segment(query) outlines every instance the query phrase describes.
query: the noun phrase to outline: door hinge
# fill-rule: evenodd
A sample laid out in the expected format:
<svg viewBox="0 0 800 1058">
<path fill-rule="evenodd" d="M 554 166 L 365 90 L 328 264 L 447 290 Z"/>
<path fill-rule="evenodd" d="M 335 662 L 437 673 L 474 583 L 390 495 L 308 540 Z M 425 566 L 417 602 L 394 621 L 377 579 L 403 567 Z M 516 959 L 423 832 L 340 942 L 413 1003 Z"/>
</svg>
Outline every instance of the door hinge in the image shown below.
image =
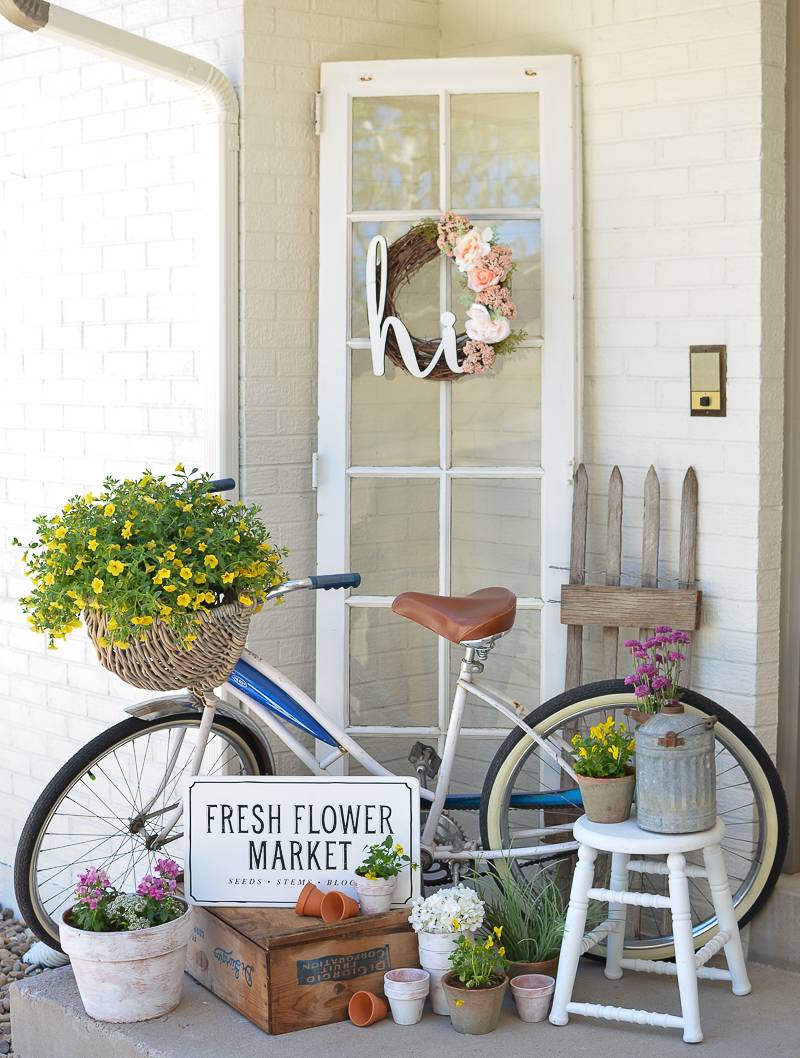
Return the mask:
<svg viewBox="0 0 800 1058">
<path fill-rule="evenodd" d="M 318 474 L 319 454 L 315 452 L 312 453 L 311 466 L 311 486 L 314 490 L 318 489 Z"/>
<path fill-rule="evenodd" d="M 319 136 L 321 132 L 322 102 L 322 92 L 316 91 L 314 99 L 314 129 L 315 135 Z"/>
</svg>

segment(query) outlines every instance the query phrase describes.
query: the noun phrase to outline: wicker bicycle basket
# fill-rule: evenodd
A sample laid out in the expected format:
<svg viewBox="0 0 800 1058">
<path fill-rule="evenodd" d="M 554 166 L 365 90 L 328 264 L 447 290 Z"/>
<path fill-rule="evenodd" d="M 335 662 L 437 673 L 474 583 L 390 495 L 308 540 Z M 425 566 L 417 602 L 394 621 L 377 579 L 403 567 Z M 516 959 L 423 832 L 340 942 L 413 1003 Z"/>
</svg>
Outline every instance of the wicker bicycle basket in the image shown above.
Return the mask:
<svg viewBox="0 0 800 1058">
<path fill-rule="evenodd" d="M 234 602 L 199 612 L 200 621 L 197 625 L 197 638 L 189 651 L 182 646 L 170 626 L 157 619 L 146 631 L 142 639 L 133 639 L 127 649 L 99 646 L 98 637 L 109 637 L 105 613 L 97 610 L 84 611 L 85 622 L 100 662 L 105 668 L 135 687 L 157 691 L 163 691 L 187 688 L 200 691 L 209 690 L 224 683 L 240 658 L 245 645 L 250 622 L 254 609 Z"/>
</svg>

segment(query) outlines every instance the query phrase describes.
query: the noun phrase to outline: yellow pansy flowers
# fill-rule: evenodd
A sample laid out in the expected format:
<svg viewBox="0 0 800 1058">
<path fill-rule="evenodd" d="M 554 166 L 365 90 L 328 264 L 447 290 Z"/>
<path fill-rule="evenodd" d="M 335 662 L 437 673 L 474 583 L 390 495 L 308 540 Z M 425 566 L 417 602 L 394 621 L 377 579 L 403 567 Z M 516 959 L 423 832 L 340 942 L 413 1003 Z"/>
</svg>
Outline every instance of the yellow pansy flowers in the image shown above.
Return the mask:
<svg viewBox="0 0 800 1058">
<path fill-rule="evenodd" d="M 33 628 L 48 635 L 51 645 L 79 626 L 82 610 L 91 609 L 104 614 L 103 639 L 109 649 L 133 647 L 158 622 L 167 623 L 177 639 L 188 648 L 197 642 L 205 610 L 238 600 L 241 606 L 260 607 L 271 587 L 288 578 L 283 563 L 286 551 L 271 544 L 257 508 L 208 493 L 210 477 L 178 465 L 171 479 L 147 470 L 137 479 L 106 479 L 100 492 L 85 492 L 70 498 L 57 515 L 36 517 L 33 542 L 23 546 L 25 564 L 34 586 L 22 603 Z"/>
</svg>

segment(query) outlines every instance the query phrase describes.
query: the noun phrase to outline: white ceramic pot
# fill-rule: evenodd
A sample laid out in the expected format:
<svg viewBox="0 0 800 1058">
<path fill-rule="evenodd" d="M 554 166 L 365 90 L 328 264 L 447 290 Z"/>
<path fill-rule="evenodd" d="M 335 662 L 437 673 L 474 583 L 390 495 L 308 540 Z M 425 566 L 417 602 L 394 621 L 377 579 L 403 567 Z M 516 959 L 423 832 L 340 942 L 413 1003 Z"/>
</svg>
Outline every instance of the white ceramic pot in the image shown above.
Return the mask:
<svg viewBox="0 0 800 1058">
<path fill-rule="evenodd" d="M 182 993 L 186 955 L 191 929 L 191 907 L 183 916 L 168 923 L 136 931 L 96 932 L 76 929 L 67 921 L 70 911 L 66 912 L 60 924 L 60 942 L 65 953 L 69 955 L 84 1008 L 89 1016 L 100 1021 L 122 1023 L 144 1021 L 164 1015 L 178 1006 Z"/>
<path fill-rule="evenodd" d="M 356 875 L 354 881 L 355 888 L 362 911 L 366 914 L 385 912 L 391 909 L 391 905 L 397 882 L 397 877 L 369 879 Z"/>
<path fill-rule="evenodd" d="M 459 931 L 439 934 L 420 932 L 418 936 L 420 964 L 430 975 L 430 996 L 434 1012 L 441 1015 L 449 1015 L 447 1000 L 442 985 L 442 977 L 451 970 L 450 956 L 461 934 Z"/>
<path fill-rule="evenodd" d="M 524 1021 L 530 1023 L 542 1022 L 546 1019 L 549 1011 L 555 986 L 555 981 L 551 976 L 536 974 L 519 975 L 511 980 L 511 988 L 519 1017 Z"/>
<path fill-rule="evenodd" d="M 413 1025 L 421 1020 L 425 1001 L 430 989 L 430 973 L 424 969 L 408 968 L 401 968 L 387 972 L 384 976 L 384 993 L 389 1002 L 393 1019 L 397 1025 Z"/>
</svg>

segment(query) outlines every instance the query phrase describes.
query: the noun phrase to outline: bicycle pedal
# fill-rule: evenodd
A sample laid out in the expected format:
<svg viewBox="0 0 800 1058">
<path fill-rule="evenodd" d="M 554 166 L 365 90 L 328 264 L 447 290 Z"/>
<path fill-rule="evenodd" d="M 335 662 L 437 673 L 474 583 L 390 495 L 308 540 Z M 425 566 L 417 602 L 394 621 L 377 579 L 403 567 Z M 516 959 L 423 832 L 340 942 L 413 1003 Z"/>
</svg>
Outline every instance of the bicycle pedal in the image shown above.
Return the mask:
<svg viewBox="0 0 800 1058">
<path fill-rule="evenodd" d="M 428 779 L 432 779 L 436 777 L 441 765 L 441 759 L 433 747 L 418 741 L 414 743 L 409 754 L 408 760 L 418 771 L 422 770 Z"/>
</svg>

